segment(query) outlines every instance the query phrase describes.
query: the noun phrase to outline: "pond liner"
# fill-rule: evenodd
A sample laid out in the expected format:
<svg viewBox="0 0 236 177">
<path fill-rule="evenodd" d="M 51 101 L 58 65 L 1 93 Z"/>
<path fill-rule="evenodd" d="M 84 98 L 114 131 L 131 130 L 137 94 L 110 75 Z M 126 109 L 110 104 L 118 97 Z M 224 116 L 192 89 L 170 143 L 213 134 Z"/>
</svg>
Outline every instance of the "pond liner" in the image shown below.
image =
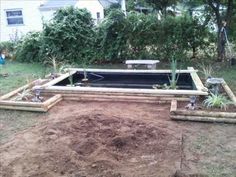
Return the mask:
<svg viewBox="0 0 236 177">
<path fill-rule="evenodd" d="M 87 72 L 87 77 L 89 81 L 88 84 L 91 87 L 99 87 L 120 88 L 128 88 L 149 89 L 153 89 L 153 86 L 156 85 L 162 86 L 165 84 L 170 86 L 170 82 L 171 74 L 169 73 L 117 73 L 109 72 L 111 73 L 103 72 Z M 177 85 L 177 89 L 184 90 L 182 89 L 191 90 L 195 90 L 194 86 L 193 81 L 189 73 L 179 73 L 178 76 Z M 84 76 L 83 72 L 77 72 L 72 75 L 72 79 L 74 84 L 79 86 L 83 86 L 82 81 L 83 80 Z M 70 84 L 69 75 L 68 77 L 57 83 L 53 85 L 55 86 L 65 86 Z"/>
</svg>

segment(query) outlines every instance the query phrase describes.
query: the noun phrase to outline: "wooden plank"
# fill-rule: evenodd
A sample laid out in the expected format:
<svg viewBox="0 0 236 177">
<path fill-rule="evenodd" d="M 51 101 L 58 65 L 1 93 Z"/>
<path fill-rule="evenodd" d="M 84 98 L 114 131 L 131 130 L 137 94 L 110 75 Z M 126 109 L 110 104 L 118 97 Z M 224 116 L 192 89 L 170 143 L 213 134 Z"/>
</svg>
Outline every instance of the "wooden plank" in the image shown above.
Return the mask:
<svg viewBox="0 0 236 177">
<path fill-rule="evenodd" d="M 13 96 L 22 91 L 26 89 L 30 89 L 28 88 L 32 89 L 30 88 L 33 87 L 38 80 L 34 80 L 36 81 L 32 81 L 32 82 L 21 87 L 15 90 L 4 95 L 0 97 L 0 100 L 4 100 L 8 99 Z M 47 80 L 49 79 L 42 79 L 41 82 L 43 84 L 49 81 Z"/>
<path fill-rule="evenodd" d="M 188 121 L 203 122 L 221 123 L 231 123 L 235 124 L 236 123 L 236 119 L 232 118 L 226 118 L 228 117 L 222 118 L 208 117 L 196 116 L 192 116 L 176 115 L 171 115 L 170 118 L 174 120 Z"/>
<path fill-rule="evenodd" d="M 47 110 L 45 108 L 41 107 L 29 107 L 19 106 L 15 106 L 5 105 L 7 106 L 0 105 L 0 109 L 16 110 L 28 111 L 37 112 L 47 112 Z"/>
<path fill-rule="evenodd" d="M 142 100 L 132 99 L 128 99 L 112 98 L 91 98 L 75 97 L 65 97 L 62 99 L 72 101 L 99 101 L 97 102 L 103 101 L 124 102 L 142 103 L 158 104 L 163 104 L 171 102 L 167 100 L 166 101 L 164 100 Z"/>
<path fill-rule="evenodd" d="M 50 98 L 43 103 L 43 105 L 47 107 L 48 106 L 52 104 L 58 100 L 60 100 L 62 98 L 61 94 L 58 94 Z"/>
<path fill-rule="evenodd" d="M 177 100 L 173 100 L 172 99 L 171 104 L 170 112 L 178 110 L 177 109 Z"/>
<path fill-rule="evenodd" d="M 171 73 L 171 70 L 137 70 L 121 69 L 98 69 L 86 68 L 86 71 L 89 72 L 105 72 L 120 73 L 120 72 L 125 73 Z M 186 70 L 178 70 L 175 72 L 180 73 L 187 73 L 196 72 L 199 70 L 195 70 L 188 69 Z M 84 72 L 84 69 L 82 68 L 68 68 L 69 70 L 74 71 Z"/>
<path fill-rule="evenodd" d="M 176 115 L 192 116 L 198 116 L 213 117 L 219 117 L 223 118 L 225 117 L 232 118 L 236 118 L 236 113 L 230 112 L 218 112 L 208 111 L 192 110 L 193 111 L 187 110 L 174 110 L 176 111 L 171 111 L 171 114 Z"/>
<path fill-rule="evenodd" d="M 59 102 L 63 100 L 62 96 L 60 97 L 59 97 L 53 102 L 50 103 L 52 104 L 47 105 L 46 108 L 47 111 Z"/>
<path fill-rule="evenodd" d="M 4 100 L 0 100 L 0 105 L 6 106 L 10 105 L 8 106 L 21 106 L 25 107 L 23 106 L 36 107 L 40 107 L 44 104 L 42 103 L 34 102 L 30 102 L 16 101 Z"/>
<path fill-rule="evenodd" d="M 225 81 L 222 83 L 222 86 L 229 97 L 233 102 L 233 103 L 236 107 L 236 98 L 234 94 L 230 88 Z"/>
<path fill-rule="evenodd" d="M 71 75 L 74 75 L 72 74 L 76 73 L 76 71 L 73 71 L 66 73 L 55 79 L 54 79 L 51 81 L 43 85 L 42 84 L 42 88 L 45 88 L 53 85 L 63 80 Z"/>
<path fill-rule="evenodd" d="M 201 91 L 208 92 L 208 89 L 205 87 L 197 74 L 197 72 L 191 72 L 190 74 L 196 87 L 198 91 Z M 192 67 L 188 67 L 189 70 L 193 71 L 195 69 Z"/>
<path fill-rule="evenodd" d="M 187 101 L 190 99 L 186 97 L 175 97 L 172 95 L 156 95 L 138 94 L 134 94 L 116 93 L 111 93 L 113 94 L 105 93 L 98 93 L 94 92 L 90 93 L 87 92 L 81 93 L 82 92 L 78 93 L 63 92 L 57 91 L 59 92 L 46 92 L 42 94 L 44 95 L 48 95 L 61 93 L 64 98 L 69 97 L 79 97 L 88 98 L 92 97 L 97 98 L 106 97 L 115 98 L 119 97 L 120 99 L 121 97 L 125 99 L 125 98 L 130 97 L 128 98 L 132 97 L 136 99 L 156 100 L 161 100 L 170 101 L 174 99 L 178 100 L 179 101 Z"/>
<path fill-rule="evenodd" d="M 32 82 L 30 83 L 25 85 L 15 90 L 4 95 L 0 97 L 0 100 L 4 100 L 9 98 L 24 90 L 25 89 L 29 88 L 29 87 L 33 86 L 34 82 Z"/>
<path fill-rule="evenodd" d="M 72 91 L 79 93 L 80 91 L 99 92 L 103 92 L 107 93 L 108 92 L 112 93 L 116 92 L 129 93 L 138 93 L 153 94 L 172 95 L 208 95 L 208 93 L 203 91 L 197 90 L 174 90 L 152 89 L 136 89 L 118 88 L 112 88 L 94 87 L 71 87 L 55 86 L 51 86 L 47 88 L 44 90 L 50 91 L 48 90 L 59 91 Z"/>
</svg>

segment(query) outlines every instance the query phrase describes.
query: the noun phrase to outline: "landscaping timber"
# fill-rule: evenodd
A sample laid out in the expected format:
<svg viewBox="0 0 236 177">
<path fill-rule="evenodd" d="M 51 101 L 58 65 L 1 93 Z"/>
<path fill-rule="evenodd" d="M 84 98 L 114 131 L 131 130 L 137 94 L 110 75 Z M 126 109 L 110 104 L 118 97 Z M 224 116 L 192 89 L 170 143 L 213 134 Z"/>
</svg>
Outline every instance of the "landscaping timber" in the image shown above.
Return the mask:
<svg viewBox="0 0 236 177">
<path fill-rule="evenodd" d="M 178 115 L 171 116 L 171 119 L 176 120 L 189 121 L 204 122 L 220 123 L 231 123 L 236 124 L 236 119 L 234 118 L 229 118 L 227 117 L 223 118 L 213 117 L 197 116 L 191 116 L 179 115 Z"/>
<path fill-rule="evenodd" d="M 25 102 L 21 101 L 5 100 L 0 100 L 0 109 L 18 110 L 28 111 L 39 112 L 46 112 L 53 106 L 57 103 L 62 100 L 62 96 L 60 94 L 56 94 L 58 95 L 53 96 L 47 100 L 41 103 L 30 102 L 26 101 Z"/>
<path fill-rule="evenodd" d="M 170 118 L 173 120 L 191 121 L 202 122 L 208 122 L 227 123 L 236 123 L 236 113 L 232 112 L 227 112 L 223 111 L 219 112 L 208 111 L 198 110 L 188 110 L 178 109 L 177 106 L 177 102 L 176 100 L 172 100 L 171 105 L 170 114 Z"/>
<path fill-rule="evenodd" d="M 230 88 L 225 81 L 222 83 L 222 86 L 229 97 L 232 101 L 235 106 L 236 106 L 236 97 Z"/>
</svg>

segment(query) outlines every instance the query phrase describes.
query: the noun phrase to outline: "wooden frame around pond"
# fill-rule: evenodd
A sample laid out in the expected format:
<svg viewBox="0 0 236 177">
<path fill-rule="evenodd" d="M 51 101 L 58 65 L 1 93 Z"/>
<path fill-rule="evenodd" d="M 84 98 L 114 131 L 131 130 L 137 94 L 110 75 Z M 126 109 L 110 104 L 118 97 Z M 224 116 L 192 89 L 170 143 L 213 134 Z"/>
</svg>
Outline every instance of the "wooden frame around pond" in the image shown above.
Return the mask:
<svg viewBox="0 0 236 177">
<path fill-rule="evenodd" d="M 155 89 L 136 89 L 124 88 L 120 88 L 88 87 L 79 87 L 53 86 L 57 83 L 61 81 L 78 71 L 80 72 L 84 72 L 84 68 L 69 68 L 70 72 L 65 74 L 50 82 L 42 86 L 44 87 L 43 93 L 48 94 L 56 94 L 60 93 L 65 99 L 70 98 L 81 97 L 82 94 L 103 95 L 103 96 L 110 95 L 116 96 L 117 95 L 128 96 L 132 95 L 133 96 L 155 96 L 155 97 L 159 96 L 163 99 L 167 98 L 169 100 L 170 97 L 176 97 L 176 99 L 182 99 L 182 96 L 186 98 L 191 95 L 208 95 L 207 88 L 204 87 L 200 79 L 197 74 L 197 70 L 189 66 L 187 70 L 178 70 L 177 73 L 190 73 L 194 84 L 197 90 L 189 90 Z M 110 69 L 86 69 L 86 71 L 91 72 L 110 72 L 137 73 L 171 73 L 171 70 L 130 70 Z"/>
</svg>

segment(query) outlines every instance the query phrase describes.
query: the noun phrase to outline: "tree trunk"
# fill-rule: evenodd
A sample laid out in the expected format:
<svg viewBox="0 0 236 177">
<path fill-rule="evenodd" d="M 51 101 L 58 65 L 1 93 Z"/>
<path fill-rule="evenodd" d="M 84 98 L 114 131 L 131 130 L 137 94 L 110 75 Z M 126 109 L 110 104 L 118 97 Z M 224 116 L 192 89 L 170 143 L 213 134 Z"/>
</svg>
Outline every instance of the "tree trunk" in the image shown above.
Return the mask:
<svg viewBox="0 0 236 177">
<path fill-rule="evenodd" d="M 212 9 L 215 15 L 216 20 L 218 29 L 217 42 L 217 57 L 218 61 L 224 61 L 225 57 L 225 46 L 226 40 L 225 42 L 223 36 L 222 31 L 222 22 L 223 18 L 220 14 L 220 5 L 221 5 L 220 1 L 209 0 L 205 0 L 207 3 Z M 233 8 L 234 5 L 233 0 L 229 0 L 227 1 L 227 5 L 226 16 L 224 17 L 224 21 L 225 19 L 227 25 L 229 26 L 232 18 L 232 14 Z"/>
<path fill-rule="evenodd" d="M 197 49 L 194 45 L 192 48 L 192 58 L 195 59 L 197 55 Z"/>
</svg>

